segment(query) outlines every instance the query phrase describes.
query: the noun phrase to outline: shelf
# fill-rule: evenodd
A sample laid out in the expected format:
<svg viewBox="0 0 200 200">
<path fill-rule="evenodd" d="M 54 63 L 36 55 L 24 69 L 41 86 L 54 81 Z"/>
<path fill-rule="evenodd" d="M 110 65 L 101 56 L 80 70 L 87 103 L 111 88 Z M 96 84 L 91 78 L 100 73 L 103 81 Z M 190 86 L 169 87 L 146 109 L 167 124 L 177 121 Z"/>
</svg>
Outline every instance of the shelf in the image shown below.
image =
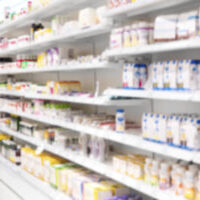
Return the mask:
<svg viewBox="0 0 200 200">
<path fill-rule="evenodd" d="M 27 115 L 23 113 L 13 112 L 6 110 L 8 111 L 2 111 L 0 112 L 11 113 L 40 122 L 68 129 L 79 132 L 83 132 L 92 136 L 95 136 L 103 138 L 110 141 L 118 143 L 123 145 L 127 145 L 131 147 L 165 156 L 190 162 L 190 161 L 197 160 L 195 157 L 199 155 L 200 153 L 199 153 L 195 151 L 189 151 L 182 149 L 177 148 L 162 144 L 145 141 L 141 136 L 141 130 L 139 129 L 133 130 L 132 133 L 128 133 L 120 134 L 113 131 L 96 128 L 91 127 L 89 126 L 77 124 L 69 122 L 64 122 L 56 120 L 49 119 L 44 117 L 43 118 L 32 115 Z M 7 128 L 2 128 L 1 126 L 0 130 L 8 134 L 19 138 L 26 141 L 29 141 L 30 137 L 25 136 L 22 134 L 20 134 Z M 31 139 L 31 140 L 35 145 L 39 145 L 38 141 L 33 139 Z"/>
<path fill-rule="evenodd" d="M 152 44 L 150 45 L 146 45 L 135 47 L 123 49 L 118 49 L 110 50 L 107 52 L 107 56 L 110 57 L 126 57 L 131 56 L 148 55 L 164 53 L 179 51 L 194 50 L 200 49 L 200 37 L 196 37 L 198 38 L 193 39 L 177 41 L 168 42 Z"/>
<path fill-rule="evenodd" d="M 140 0 L 142 1 L 137 1 L 131 4 L 131 3 L 111 10 L 107 12 L 105 16 L 109 18 L 118 19 L 123 19 L 136 16 L 149 14 L 150 13 L 156 12 L 160 12 L 164 10 L 180 7 L 180 6 L 185 5 L 193 4 L 199 1 L 195 0 L 175 0 L 177 1 L 171 0 L 167 0 L 169 1 L 163 0 L 151 0 L 145 1 L 147 0 Z"/>
<path fill-rule="evenodd" d="M 45 40 L 33 42 L 27 45 L 19 46 L 16 47 L 11 49 L 1 50 L 0 52 L 0 56 L 15 55 L 15 54 L 26 53 L 31 53 L 48 49 L 49 48 L 61 45 L 66 42 L 75 42 L 75 41 L 88 38 L 101 35 L 101 34 L 105 34 L 110 32 L 111 30 L 111 24 L 99 24 L 90 28 L 84 29 L 82 29 L 68 33 L 64 35 L 54 36 L 55 37 L 46 38 Z"/>
<path fill-rule="evenodd" d="M 130 178 L 126 176 L 113 171 L 112 166 L 108 163 L 103 163 L 84 156 L 76 152 L 59 149 L 47 144 L 45 144 L 41 142 L 40 146 L 43 146 L 45 150 L 66 159 L 71 161 L 86 168 L 96 172 L 114 180 L 127 186 L 133 189 L 143 193 L 154 198 L 162 200 L 168 200 L 169 198 L 173 200 L 184 200 L 184 198 L 180 198 L 174 195 L 173 195 L 172 191 L 161 191 L 159 188 L 153 187 L 144 183 L 145 182 L 135 180 Z M 33 144 L 38 146 L 38 143 L 35 143 L 33 139 L 31 137 L 23 136 L 24 137 L 19 136 L 18 138 L 22 139 L 23 138 L 28 138 L 24 140 L 26 141 Z M 16 133 L 16 135 L 20 135 L 20 133 Z"/>
<path fill-rule="evenodd" d="M 52 17 L 56 15 L 65 11 L 65 12 L 70 11 L 74 9 L 80 9 L 88 6 L 95 3 L 94 2 L 93 0 L 78 0 L 74 1 L 66 0 L 52 0 L 52 1 L 48 6 L 44 7 L 32 12 L 32 13 L 25 15 L 13 21 L 5 23 L 1 25 L 0 26 L 0 35 L 2 35 L 9 32 L 10 31 L 12 31 L 18 28 L 22 28 L 31 25 L 33 22 L 40 21 L 43 19 L 48 19 L 46 18 Z"/>
<path fill-rule="evenodd" d="M 141 100 L 127 99 L 112 100 L 110 97 L 106 96 L 92 97 L 94 98 L 88 97 L 70 96 L 64 95 L 66 96 L 57 95 L 39 94 L 32 94 L 27 92 L 25 93 L 19 92 L 5 91 L 1 90 L 3 91 L 0 91 L 0 97 L 1 95 L 6 96 L 12 96 L 24 98 L 29 99 L 38 99 L 55 101 L 62 102 L 67 102 L 77 104 L 93 105 L 100 106 L 111 106 L 115 107 L 126 106 L 130 106 L 139 105 L 146 102 L 145 100 Z"/>
<path fill-rule="evenodd" d="M 24 69 L 1 69 L 0 71 L 0 75 L 17 74 L 35 73 L 50 72 L 66 72 L 82 70 L 93 70 L 110 69 L 116 69 L 122 66 L 117 63 L 109 62 L 105 61 L 103 62 L 85 63 L 68 65 L 64 66 L 59 66 L 43 67 L 39 68 L 39 67 Z"/>
<path fill-rule="evenodd" d="M 31 187 L 36 188 L 42 195 L 43 193 L 42 198 L 40 194 L 40 199 L 37 193 L 38 199 L 51 200 L 73 200 L 65 194 L 53 188 L 48 184 L 35 177 L 19 167 L 4 158 L 5 157 L 0 156 L 0 164 L 1 164 L 6 168 L 6 172 L 12 173 L 12 175 L 15 179 L 16 183 L 17 183 L 14 188 L 19 187 L 21 186 L 18 184 L 23 184 L 20 182 L 28 182 Z M 22 196 L 24 200 L 31 200 L 36 199 L 35 192 L 31 194 L 34 197 L 30 197 L 30 196 L 30 192 L 29 194 L 29 198 L 27 194 L 25 198 L 24 195 L 28 193 L 24 187 L 24 191 L 22 194 L 23 196 Z M 9 185 L 13 185 L 12 183 L 11 179 Z M 4 180 L 7 181 L 8 181 L 8 179 Z M 24 184 L 20 187 L 22 188 L 22 187 Z M 26 187 L 27 189 L 27 184 Z"/>
<path fill-rule="evenodd" d="M 162 91 L 144 90 L 137 90 L 121 89 L 117 89 L 111 88 L 104 91 L 104 95 L 110 96 L 110 97 L 114 96 L 123 97 L 140 98 L 147 99 L 168 100 L 179 101 L 196 102 L 200 102 L 200 91 L 194 91 L 196 92 L 188 91 Z"/>
</svg>

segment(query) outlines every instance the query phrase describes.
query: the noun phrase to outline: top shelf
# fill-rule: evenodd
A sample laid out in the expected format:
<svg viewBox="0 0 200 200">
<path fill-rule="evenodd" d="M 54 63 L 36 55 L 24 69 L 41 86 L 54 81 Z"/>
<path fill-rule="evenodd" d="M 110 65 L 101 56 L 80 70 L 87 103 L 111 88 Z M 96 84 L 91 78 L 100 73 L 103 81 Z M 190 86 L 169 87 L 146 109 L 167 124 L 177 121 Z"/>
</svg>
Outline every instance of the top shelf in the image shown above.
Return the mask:
<svg viewBox="0 0 200 200">
<path fill-rule="evenodd" d="M 181 7 L 179 6 L 195 6 L 195 4 L 199 4 L 200 2 L 199 0 L 155 0 L 147 0 L 149 1 L 144 0 L 141 0 L 137 1 L 135 3 L 129 4 L 115 8 L 106 13 L 106 17 L 120 20 L 124 19 L 141 15 L 144 15 L 157 12 L 161 12 L 164 10 L 170 9 L 170 13 L 171 11 L 171 9 L 176 9 Z"/>
<path fill-rule="evenodd" d="M 92 0 L 77 0 L 73 1 L 67 0 L 52 0 L 52 2 L 48 5 L 45 7 L 39 9 L 23 16 L 13 21 L 8 22 L 1 25 L 0 26 L 0 35 L 2 35 L 7 33 L 10 31 L 27 26 L 34 22 L 38 20 L 46 19 L 50 17 L 54 16 L 65 11 L 65 12 L 70 11 L 74 9 L 79 9 L 85 7 L 89 5 L 94 4 L 94 1 Z"/>
</svg>

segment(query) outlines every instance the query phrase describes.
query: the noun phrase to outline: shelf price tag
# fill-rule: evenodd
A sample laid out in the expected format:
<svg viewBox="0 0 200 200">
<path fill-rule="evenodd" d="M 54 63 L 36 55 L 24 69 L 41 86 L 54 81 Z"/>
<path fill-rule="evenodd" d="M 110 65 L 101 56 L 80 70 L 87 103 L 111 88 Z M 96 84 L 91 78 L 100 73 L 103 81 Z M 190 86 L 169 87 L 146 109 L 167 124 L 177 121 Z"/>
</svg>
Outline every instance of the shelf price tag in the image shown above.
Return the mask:
<svg viewBox="0 0 200 200">
<path fill-rule="evenodd" d="M 38 146 L 35 152 L 36 152 L 36 155 L 39 155 L 44 151 L 45 147 L 43 143 L 42 145 Z"/>
</svg>

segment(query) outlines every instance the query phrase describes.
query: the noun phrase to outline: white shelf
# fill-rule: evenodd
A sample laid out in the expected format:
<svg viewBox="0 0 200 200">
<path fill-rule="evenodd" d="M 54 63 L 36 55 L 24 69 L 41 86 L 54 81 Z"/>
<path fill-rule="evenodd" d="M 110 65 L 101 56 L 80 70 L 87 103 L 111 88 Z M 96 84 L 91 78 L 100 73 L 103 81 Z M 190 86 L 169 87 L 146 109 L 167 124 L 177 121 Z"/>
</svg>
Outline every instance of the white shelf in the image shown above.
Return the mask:
<svg viewBox="0 0 200 200">
<path fill-rule="evenodd" d="M 74 1 L 66 0 L 52 0 L 52 1 L 48 6 L 44 7 L 32 12 L 32 13 L 25 15 L 13 21 L 8 22 L 1 25 L 0 26 L 0 35 L 2 35 L 9 32 L 14 30 L 17 28 L 21 28 L 29 25 L 37 21 L 54 16 L 57 14 L 61 13 L 64 11 L 66 12 L 74 9 L 78 9 L 86 7 L 92 4 L 94 4 L 94 1 L 92 0 L 78 0 Z"/>
<path fill-rule="evenodd" d="M 36 99 L 49 100 L 61 102 L 66 102 L 78 104 L 94 105 L 99 106 L 111 106 L 115 107 L 124 106 L 128 106 L 139 105 L 146 102 L 145 100 L 124 99 L 122 100 L 113 100 L 108 96 L 93 97 L 93 98 L 88 97 L 70 96 L 64 95 L 66 96 L 57 95 L 39 94 L 24 93 L 20 92 L 5 91 L 1 90 L 3 91 L 0 91 L 0 95 L 20 97 L 28 99 Z"/>
<path fill-rule="evenodd" d="M 8 169 L 11 169 L 11 173 L 14 173 L 15 179 L 17 178 L 21 180 L 20 181 L 18 184 L 23 180 L 29 183 L 29 185 L 38 190 L 44 195 L 45 193 L 46 199 L 43 195 L 43 198 L 45 198 L 45 200 L 49 199 L 50 200 L 73 200 L 65 194 L 53 188 L 48 184 L 35 177 L 22 169 L 4 158 L 1 155 L 0 157 L 0 163 Z M 33 195 L 35 194 L 30 194 L 34 196 L 33 197 L 25 198 L 27 200 L 34 199 L 37 197 Z M 25 193 L 27 193 L 27 191 L 24 191 L 24 192 L 22 195 Z M 10 182 L 9 184 L 11 184 Z M 17 186 L 16 184 L 15 186 Z M 40 197 L 41 199 L 41 196 Z M 38 198 L 39 200 L 39 197 Z"/>
<path fill-rule="evenodd" d="M 177 51 L 190 50 L 200 49 L 200 37 L 196 37 L 198 38 L 193 39 L 177 41 L 168 42 L 151 44 L 152 45 L 145 45 L 136 47 L 119 49 L 110 50 L 107 52 L 107 56 L 110 57 L 124 57 L 129 56 L 148 55 L 160 53 L 164 53 Z"/>
<path fill-rule="evenodd" d="M 3 112 L 8 113 L 12 113 L 29 119 L 52 125 L 79 132 L 83 132 L 93 136 L 101 137 L 110 141 L 116 142 L 120 144 L 127 145 L 131 147 L 135 148 L 149 152 L 155 153 L 169 157 L 186 161 L 190 162 L 191 161 L 197 161 L 196 156 L 198 156 L 200 153 L 199 153 L 195 151 L 189 151 L 182 149 L 171 147 L 167 145 L 145 141 L 141 136 L 141 130 L 137 129 L 132 132 L 133 133 L 128 133 L 120 134 L 113 131 L 100 129 L 84 125 L 76 124 L 69 122 L 64 122 L 56 120 L 49 119 L 44 117 L 38 117 L 34 115 L 29 115 L 22 113 L 16 112 L 12 112 L 7 110 L 5 111 L 0 111 Z M 15 136 L 23 140 L 28 141 L 29 141 L 31 137 L 27 137 L 22 134 L 18 134 L 18 133 L 7 128 L 2 128 L 1 126 L 0 130 L 10 135 Z M 34 138 L 30 140 L 35 143 L 35 145 L 39 145 L 38 141 L 34 140 Z"/>
<path fill-rule="evenodd" d="M 104 61 L 103 62 L 89 63 L 74 64 L 70 65 L 62 66 L 41 67 L 40 69 L 39 67 L 24 69 L 1 69 L 0 71 L 0 75 L 15 74 L 19 74 L 34 73 L 51 72 L 63 72 L 83 70 L 93 70 L 110 69 L 110 68 L 114 69 L 122 66 L 117 63 L 116 63 Z"/>
<path fill-rule="evenodd" d="M 107 163 L 103 163 L 84 156 L 78 153 L 70 151 L 65 151 L 61 149 L 57 149 L 51 145 L 45 144 L 41 141 L 40 144 L 34 140 L 30 137 L 24 136 L 20 136 L 19 137 L 20 133 L 17 133 L 13 135 L 16 136 L 21 139 L 23 139 L 29 143 L 33 143 L 32 144 L 37 146 L 39 145 L 44 146 L 44 149 L 54 154 L 71 161 L 84 167 L 91 170 L 110 178 L 131 188 L 154 198 L 162 200 L 168 200 L 169 198 L 173 200 L 182 200 L 185 198 L 178 198 L 177 196 L 173 195 L 172 191 L 168 191 L 166 192 L 159 189 L 146 184 L 144 182 L 135 180 L 126 176 L 113 171 L 112 167 L 111 165 Z"/>
<path fill-rule="evenodd" d="M 48 48 L 57 46 L 62 45 L 66 42 L 74 42 L 78 40 L 84 39 L 96 36 L 103 34 L 109 33 L 111 30 L 111 24 L 99 24 L 90 28 L 84 29 L 82 29 L 68 33 L 64 35 L 60 35 L 56 37 L 54 36 L 55 37 L 46 38 L 45 40 L 33 42 L 27 45 L 19 46 L 16 47 L 11 49 L 1 50 L 0 52 L 0 56 L 15 55 L 15 54 L 24 53 L 31 53 L 39 51 L 41 51 Z"/>
<path fill-rule="evenodd" d="M 196 0 L 175 0 L 177 1 L 171 0 L 151 0 L 145 1 L 147 0 L 140 0 L 142 1 L 137 1 L 131 4 L 131 3 L 111 10 L 107 12 L 105 16 L 110 18 L 119 19 L 120 19 L 137 16 L 139 15 L 143 15 L 155 12 L 164 10 L 169 9 L 183 5 L 192 4 L 193 4 L 198 1 Z"/>
<path fill-rule="evenodd" d="M 189 91 L 162 91 L 144 90 L 137 90 L 121 89 L 117 89 L 111 88 L 106 90 L 105 89 L 104 95 L 110 96 L 127 97 L 137 98 L 150 99 L 170 100 L 179 101 L 198 102 L 200 102 L 200 91 L 195 92 Z"/>
</svg>

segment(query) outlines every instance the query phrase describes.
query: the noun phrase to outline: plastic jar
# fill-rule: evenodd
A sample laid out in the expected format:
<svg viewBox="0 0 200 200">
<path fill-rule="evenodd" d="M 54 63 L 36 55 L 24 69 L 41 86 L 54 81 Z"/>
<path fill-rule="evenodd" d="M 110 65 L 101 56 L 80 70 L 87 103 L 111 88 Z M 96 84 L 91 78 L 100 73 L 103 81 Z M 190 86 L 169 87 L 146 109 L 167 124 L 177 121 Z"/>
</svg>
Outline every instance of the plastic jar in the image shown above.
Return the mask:
<svg viewBox="0 0 200 200">
<path fill-rule="evenodd" d="M 111 49 L 115 49 L 122 48 L 123 44 L 123 36 L 122 38 L 123 32 L 123 28 L 117 28 L 119 29 L 114 29 L 111 34 L 110 39 L 110 47 Z"/>
<path fill-rule="evenodd" d="M 125 129 L 125 113 L 123 109 L 118 109 L 116 113 L 116 132 L 120 133 L 124 133 Z"/>
<path fill-rule="evenodd" d="M 138 25 L 137 34 L 138 32 L 138 37 L 139 45 L 147 45 L 149 42 L 149 24 L 146 22 L 140 22 Z"/>
<path fill-rule="evenodd" d="M 131 26 L 126 26 L 123 32 L 123 48 L 127 48 L 131 47 Z"/>
<path fill-rule="evenodd" d="M 138 34 L 137 30 L 138 28 L 138 24 L 133 24 L 130 31 L 131 41 L 131 47 L 133 47 L 137 46 L 139 42 L 138 39 Z"/>
</svg>

